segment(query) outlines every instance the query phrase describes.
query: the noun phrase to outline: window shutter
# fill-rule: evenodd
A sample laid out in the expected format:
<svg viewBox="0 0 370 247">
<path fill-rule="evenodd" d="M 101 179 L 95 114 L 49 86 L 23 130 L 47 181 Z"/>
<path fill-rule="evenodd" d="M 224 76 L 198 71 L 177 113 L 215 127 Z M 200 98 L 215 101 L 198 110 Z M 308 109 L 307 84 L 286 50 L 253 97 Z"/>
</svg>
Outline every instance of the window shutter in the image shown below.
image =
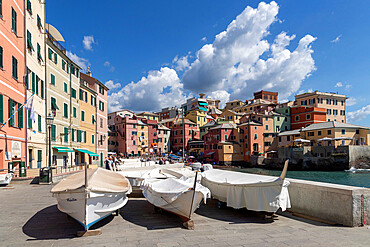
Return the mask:
<svg viewBox="0 0 370 247">
<path fill-rule="evenodd" d="M 95 137 L 93 133 L 92 138 L 92 144 L 95 144 Z"/>
<path fill-rule="evenodd" d="M 3 123 L 3 111 L 4 113 L 3 106 L 3 96 L 4 95 L 0 94 L 0 123 Z"/>
<path fill-rule="evenodd" d="M 26 73 L 25 78 L 26 76 L 25 80 L 26 78 L 26 88 L 29 89 L 29 71 L 27 67 L 26 68 Z"/>
<path fill-rule="evenodd" d="M 72 128 L 72 133 L 71 131 L 72 138 L 73 143 L 75 140 L 75 129 Z"/>
<path fill-rule="evenodd" d="M 77 142 L 81 142 L 81 130 L 77 130 Z"/>
<path fill-rule="evenodd" d="M 44 99 L 44 82 L 45 81 L 41 80 L 41 90 L 40 88 L 41 92 L 41 98 Z"/>
<path fill-rule="evenodd" d="M 0 46 L 0 68 L 3 68 L 3 47 Z"/>
<path fill-rule="evenodd" d="M 49 47 L 48 49 L 48 57 L 51 61 L 52 57 L 52 51 Z"/>
<path fill-rule="evenodd" d="M 54 142 L 56 139 L 56 125 L 51 125 L 51 138 Z"/>
<path fill-rule="evenodd" d="M 64 117 L 67 118 L 68 118 L 68 106 L 65 102 L 64 104 Z"/>
<path fill-rule="evenodd" d="M 38 132 L 42 132 L 42 120 L 40 115 L 38 115 Z"/>
<path fill-rule="evenodd" d="M 66 92 L 68 92 L 68 88 L 67 83 L 64 82 L 64 92 L 68 93 Z"/>
<path fill-rule="evenodd" d="M 39 79 L 37 75 L 36 76 L 36 95 L 39 95 Z"/>
<path fill-rule="evenodd" d="M 28 128 L 31 129 L 32 129 L 32 119 L 30 118 L 30 114 L 31 113 L 27 112 L 27 116 Z"/>
<path fill-rule="evenodd" d="M 12 8 L 12 29 L 15 34 L 17 34 L 17 15 L 16 11 Z"/>
<path fill-rule="evenodd" d="M 55 85 L 55 77 L 52 73 L 51 75 L 51 84 L 54 85 Z"/>
<path fill-rule="evenodd" d="M 66 142 L 67 144 L 68 140 L 68 128 L 65 127 L 64 130 L 64 142 Z"/>
<path fill-rule="evenodd" d="M 73 117 L 76 118 L 77 114 L 77 110 L 74 106 L 73 108 Z"/>
<path fill-rule="evenodd" d="M 54 53 L 54 61 L 56 65 L 57 63 L 57 55 L 58 54 Z"/>
<path fill-rule="evenodd" d="M 23 106 L 20 110 L 19 108 L 22 106 L 22 104 L 18 103 L 18 109 L 19 109 L 18 113 L 18 126 L 19 128 L 23 128 L 23 120 L 24 122 L 23 117 L 23 113 L 24 111 Z"/>
<path fill-rule="evenodd" d="M 35 74 L 36 73 L 32 72 L 32 92 L 35 93 Z"/>
<path fill-rule="evenodd" d="M 84 131 L 84 143 L 86 143 L 86 131 Z"/>
<path fill-rule="evenodd" d="M 8 106 L 9 112 L 8 110 L 9 114 L 8 114 L 9 116 L 8 117 L 10 118 L 13 114 L 13 101 L 10 97 L 8 100 Z M 14 118 L 13 116 L 10 120 L 9 118 L 9 127 L 10 126 L 14 126 Z"/>
</svg>

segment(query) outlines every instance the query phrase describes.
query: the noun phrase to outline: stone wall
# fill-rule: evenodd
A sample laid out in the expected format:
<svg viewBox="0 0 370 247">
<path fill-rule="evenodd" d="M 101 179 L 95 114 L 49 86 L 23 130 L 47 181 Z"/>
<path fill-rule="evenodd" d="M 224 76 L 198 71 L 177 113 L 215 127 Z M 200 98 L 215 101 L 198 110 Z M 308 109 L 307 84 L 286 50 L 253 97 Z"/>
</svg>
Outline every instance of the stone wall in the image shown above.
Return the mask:
<svg viewBox="0 0 370 247">
<path fill-rule="evenodd" d="M 361 226 L 363 221 L 362 212 L 362 195 L 364 196 L 365 220 L 366 225 L 370 225 L 370 189 L 358 187 L 348 186 L 333 184 L 309 181 L 293 179 L 288 179 L 290 182 L 289 191 L 292 207 L 290 210 L 294 213 L 298 213 L 315 218 L 321 219 L 336 224 L 340 224 L 346 226 Z"/>
<path fill-rule="evenodd" d="M 348 146 L 349 150 L 349 163 L 351 167 L 366 169 L 370 169 L 370 146 Z"/>
</svg>

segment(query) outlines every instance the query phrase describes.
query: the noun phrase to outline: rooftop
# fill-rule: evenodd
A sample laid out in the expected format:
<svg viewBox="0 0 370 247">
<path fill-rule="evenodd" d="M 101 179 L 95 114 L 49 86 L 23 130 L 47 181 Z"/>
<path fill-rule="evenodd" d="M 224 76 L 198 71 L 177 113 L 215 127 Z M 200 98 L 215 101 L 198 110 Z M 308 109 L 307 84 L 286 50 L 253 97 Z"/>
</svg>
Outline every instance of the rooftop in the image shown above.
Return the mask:
<svg viewBox="0 0 370 247">
<path fill-rule="evenodd" d="M 236 128 L 236 124 L 232 123 L 224 123 L 220 124 L 217 126 L 210 129 L 210 130 L 217 129 L 232 129 Z"/>
<path fill-rule="evenodd" d="M 300 134 L 300 130 L 298 129 L 296 130 L 286 131 L 278 133 L 278 136 L 285 136 L 294 135 L 298 135 Z"/>
<path fill-rule="evenodd" d="M 302 129 L 301 131 L 310 131 L 323 129 L 336 128 L 344 128 L 361 129 L 366 129 L 370 130 L 370 127 L 367 127 L 355 125 L 347 123 L 338 122 L 334 121 L 330 121 L 330 122 L 317 123 L 309 125 L 309 126 Z"/>
<path fill-rule="evenodd" d="M 330 93 L 326 92 L 322 92 L 317 91 L 313 92 L 308 92 L 300 94 L 295 95 L 296 100 L 298 98 L 309 97 L 307 96 L 317 95 L 331 97 L 329 96 L 341 98 L 345 99 L 346 97 L 346 95 L 342 95 L 332 92 Z"/>
</svg>

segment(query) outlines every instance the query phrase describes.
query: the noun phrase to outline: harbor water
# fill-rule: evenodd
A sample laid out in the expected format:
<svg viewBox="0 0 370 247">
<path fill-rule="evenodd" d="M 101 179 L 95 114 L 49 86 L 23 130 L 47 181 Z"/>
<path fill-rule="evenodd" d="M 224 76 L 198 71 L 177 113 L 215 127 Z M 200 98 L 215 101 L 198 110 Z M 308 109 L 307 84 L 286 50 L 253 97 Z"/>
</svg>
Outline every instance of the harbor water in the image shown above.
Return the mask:
<svg viewBox="0 0 370 247">
<path fill-rule="evenodd" d="M 288 168 L 287 177 L 288 178 L 307 180 L 330 183 L 345 185 L 353 186 L 370 188 L 370 171 L 344 172 L 346 171 L 335 171 L 331 172 L 327 171 L 291 171 L 290 172 Z M 280 176 L 281 171 L 275 170 L 270 170 L 258 168 L 236 168 L 232 170 L 242 172 L 265 175 L 276 176 Z"/>
</svg>

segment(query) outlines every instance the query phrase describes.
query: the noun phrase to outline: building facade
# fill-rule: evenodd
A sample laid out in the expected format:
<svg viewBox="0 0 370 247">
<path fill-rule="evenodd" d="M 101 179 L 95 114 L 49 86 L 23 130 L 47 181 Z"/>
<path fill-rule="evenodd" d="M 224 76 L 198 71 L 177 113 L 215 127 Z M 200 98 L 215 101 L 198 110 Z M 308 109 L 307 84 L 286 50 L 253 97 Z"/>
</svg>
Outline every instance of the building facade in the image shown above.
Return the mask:
<svg viewBox="0 0 370 247">
<path fill-rule="evenodd" d="M 306 127 L 312 124 L 317 123 L 325 122 L 327 118 L 326 111 L 324 108 L 313 107 L 299 106 L 295 106 L 290 108 L 291 116 L 291 128 L 292 130 L 299 129 Z"/>
</svg>

